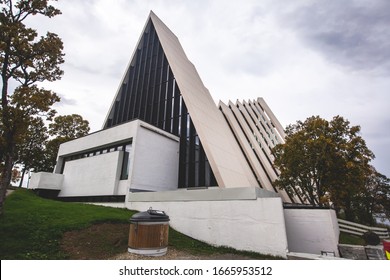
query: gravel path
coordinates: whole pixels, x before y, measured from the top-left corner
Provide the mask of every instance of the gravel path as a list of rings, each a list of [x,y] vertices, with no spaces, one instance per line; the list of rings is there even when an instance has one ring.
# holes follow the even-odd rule
[[[244,256],[232,254],[221,254],[201,255],[197,255],[191,254],[185,251],[182,251],[169,247],[166,255],[157,257],[145,256],[140,255],[126,252],[118,255],[111,259],[118,260],[250,260],[251,258]]]

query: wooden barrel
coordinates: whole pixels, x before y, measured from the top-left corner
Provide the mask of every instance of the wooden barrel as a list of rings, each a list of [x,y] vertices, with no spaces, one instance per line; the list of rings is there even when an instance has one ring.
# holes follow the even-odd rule
[[[163,211],[152,212],[157,210],[151,210],[135,214],[130,220],[130,225],[128,247],[128,252],[133,253],[151,256],[160,256],[166,254],[168,245],[169,225],[169,218]]]

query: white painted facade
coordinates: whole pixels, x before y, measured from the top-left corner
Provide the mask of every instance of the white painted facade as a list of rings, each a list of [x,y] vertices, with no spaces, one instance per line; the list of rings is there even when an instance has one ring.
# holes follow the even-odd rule
[[[159,134],[161,131],[154,127],[145,123],[141,123],[137,135],[132,156],[130,171],[129,189],[133,189],[151,191],[161,191],[177,189],[177,185],[179,164],[179,142],[178,138],[165,132],[163,134]]]
[[[89,196],[92,194],[95,196],[102,196],[125,195],[125,193],[118,192],[118,187],[121,170],[123,155],[123,151],[116,151],[111,153],[103,154],[98,156],[83,158],[66,162],[63,173],[64,175],[64,180],[59,197],[68,197]]]
[[[135,120],[112,128],[100,131],[78,139],[64,143],[60,146],[55,173],[39,173],[33,174],[30,185],[31,188],[49,189],[47,181],[56,185],[56,189],[60,190],[59,197],[107,196],[125,196],[130,190],[153,191],[177,189],[177,180],[179,153],[179,141],[177,137],[139,120]],[[83,154],[121,144],[122,143],[131,143],[128,178],[121,180],[121,176],[124,151],[114,151],[66,161],[67,157]]]

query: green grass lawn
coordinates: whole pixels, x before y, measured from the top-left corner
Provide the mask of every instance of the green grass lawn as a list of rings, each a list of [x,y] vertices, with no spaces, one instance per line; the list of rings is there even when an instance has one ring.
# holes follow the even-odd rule
[[[90,226],[103,223],[122,224],[122,234],[120,238],[121,247],[113,246],[106,237],[111,234],[108,232],[96,233],[89,233],[80,237],[88,239],[93,243],[93,247],[105,251],[112,250],[111,255],[120,252],[126,252],[127,244],[129,219],[135,212],[128,210],[78,203],[68,203],[40,198],[31,191],[23,189],[19,189],[6,198],[4,214],[0,219],[0,259],[67,259],[72,258],[61,247],[61,240],[66,232],[88,229]],[[258,259],[279,259],[271,256],[248,252],[242,252],[229,248],[214,247],[184,235],[171,228],[169,232],[169,246],[195,254],[229,253],[243,255]],[[89,257],[94,258],[93,254]],[[99,259],[97,254],[95,258]]]
[[[81,229],[96,223],[106,222],[127,223],[133,212],[122,209],[109,208],[76,203],[66,203],[40,198],[30,191],[22,189],[14,192],[6,199],[4,213],[3,217],[0,218],[0,255],[1,259],[66,259],[67,257],[60,249],[59,242],[64,232],[76,229]]]
[[[365,243],[364,239],[358,236],[357,236],[342,232],[340,232],[339,241],[340,244],[360,245],[365,245]]]

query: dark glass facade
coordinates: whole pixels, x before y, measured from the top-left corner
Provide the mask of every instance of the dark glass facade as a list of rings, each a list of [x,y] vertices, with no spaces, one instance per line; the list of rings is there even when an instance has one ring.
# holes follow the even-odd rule
[[[132,60],[104,127],[107,128],[130,121],[135,119],[139,119],[175,135],[180,137],[180,158],[178,180],[178,187],[182,188],[210,186],[217,186],[217,182],[211,169],[205,153],[182,97],[178,86],[158,38],[154,27],[151,21],[149,21]]]

